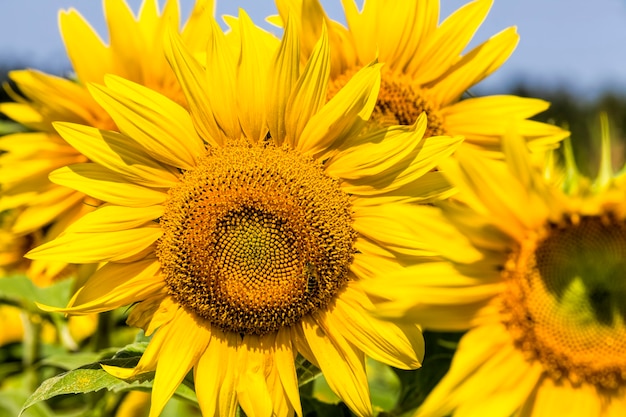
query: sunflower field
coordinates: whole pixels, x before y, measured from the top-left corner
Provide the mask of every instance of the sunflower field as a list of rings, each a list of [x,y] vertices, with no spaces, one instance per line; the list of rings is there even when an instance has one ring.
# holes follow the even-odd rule
[[[494,0],[474,0],[442,17],[439,0],[341,0],[345,20],[333,20],[318,0],[275,0],[266,14],[275,31],[264,29],[242,8],[236,16],[216,16],[214,0],[195,0],[192,12],[182,19],[178,0],[143,0],[137,12],[123,0],[102,0],[108,30],[104,40],[75,8],[59,10],[58,25],[72,69],[59,75],[29,68],[13,69],[6,74],[0,106],[0,417],[309,417],[626,416],[626,172],[624,143],[626,99],[611,93],[585,103],[564,91],[547,92],[522,83],[508,93],[476,95],[474,87],[499,69],[514,52],[520,38],[515,26],[507,28],[475,46],[470,43],[492,7]]]

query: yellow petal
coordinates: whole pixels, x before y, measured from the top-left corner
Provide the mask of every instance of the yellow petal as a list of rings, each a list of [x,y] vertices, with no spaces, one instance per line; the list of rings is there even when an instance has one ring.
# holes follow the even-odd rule
[[[59,14],[59,28],[70,60],[77,77],[82,83],[93,82],[102,82],[104,74],[112,67],[111,50],[106,46],[97,33],[83,17],[74,8],[67,11],[61,11]]]
[[[457,155],[460,162],[459,169],[450,161],[446,161],[442,166],[442,171],[448,176],[450,181],[460,188],[461,192],[471,193],[479,200],[481,204],[488,208],[492,218],[502,224],[501,228],[512,236],[523,239],[527,230],[538,227],[540,222],[547,218],[549,210],[546,202],[541,200],[532,190],[527,190],[511,173],[506,165],[500,161],[495,161],[474,153],[466,151]]]
[[[45,111],[44,115],[47,122],[45,130],[49,130],[49,122],[53,120],[61,120],[72,122],[90,124],[98,123],[101,115],[97,105],[93,99],[82,86],[73,81],[32,70],[23,70],[19,71],[11,71],[10,78],[18,85],[21,92],[33,100],[45,100]]]
[[[156,417],[160,415],[164,407],[191,368],[196,365],[208,346],[210,337],[210,330],[199,319],[180,308],[172,321],[158,330],[153,338],[159,337],[160,333],[166,333],[159,354],[152,393],[152,399],[149,417]]]
[[[356,73],[340,91],[317,113],[309,120],[297,142],[297,147],[300,151],[314,154],[325,151],[330,147],[335,148],[352,138],[356,137],[370,117],[375,105],[380,85],[380,71],[381,65],[373,62]],[[325,158],[323,153],[320,158]]]
[[[174,168],[162,164],[150,157],[145,150],[131,139],[117,132],[100,130],[89,126],[58,122],[53,124],[57,131],[69,144],[93,161],[128,178],[130,182],[150,187],[172,187],[178,183],[178,173]]]
[[[425,252],[437,253],[460,262],[470,263],[481,259],[483,255],[471,245],[467,238],[452,226],[437,208],[428,206],[417,206],[405,204],[390,204],[383,207],[364,207],[355,212],[354,219],[355,219],[354,228],[363,235],[368,237],[388,249],[415,256]]]
[[[194,369],[194,379],[203,416],[208,417],[214,416],[235,417],[237,409],[237,397],[235,388],[236,380],[236,375],[234,371],[238,365],[237,347],[239,334],[225,333],[217,329],[211,329],[211,337],[207,349],[200,358],[197,365]]]
[[[13,226],[12,231],[17,234],[28,233],[32,232],[43,226],[48,224],[71,211],[73,207],[81,204],[85,197],[82,193],[78,193],[73,190],[58,186],[50,191],[29,199],[28,206],[21,211]],[[44,200],[49,197],[51,201],[47,204]]]
[[[485,326],[472,330],[462,338],[449,371],[431,393],[419,409],[415,417],[422,417],[432,415],[447,415],[456,409],[462,415],[472,415],[471,411],[484,415],[506,417],[512,415],[530,394],[541,376],[542,366],[530,366],[523,354],[514,347],[505,328],[501,324],[497,326]],[[493,406],[489,405],[493,398]],[[482,414],[488,410],[490,414]]]
[[[273,408],[270,391],[266,378],[266,371],[270,364],[271,359],[268,354],[268,348],[262,345],[260,336],[250,335],[245,335],[243,341],[238,350],[238,378],[236,389],[238,399],[242,409],[246,412],[247,415],[272,417]],[[273,390],[278,387],[272,387]]]
[[[516,32],[516,27],[511,27],[501,32],[493,37],[464,56],[442,79],[437,81],[432,91],[437,95],[434,98],[438,104],[442,106],[457,100],[467,89],[481,81],[500,67],[508,58],[515,48],[519,40],[519,36]]]
[[[74,295],[66,308],[39,306],[46,311],[53,311],[76,314],[89,314],[112,310],[116,308],[129,305],[158,291],[164,287],[164,282],[157,277],[160,265],[154,258],[126,264],[108,263],[96,271]]]
[[[388,321],[382,321],[371,316],[366,310],[373,310],[374,306],[356,284],[352,284],[337,298],[335,306],[327,315],[327,320],[332,321],[334,326],[342,329],[347,338],[368,356],[376,360],[401,369],[416,369],[420,367],[424,356],[424,340],[421,332],[417,326],[400,326]],[[392,281],[385,280],[389,285]]]
[[[394,126],[364,136],[362,144],[348,149],[339,153],[326,163],[326,170],[330,175],[347,180],[351,180],[373,176],[397,166],[419,147],[426,128],[426,116],[423,112],[413,126]]]
[[[273,48],[267,48],[263,42],[259,33],[260,29],[255,26],[243,9],[240,9],[239,26],[241,34],[241,48],[237,74],[238,102],[239,119],[245,135],[254,142],[262,141],[267,134],[265,103],[267,95],[276,95],[278,92],[268,88],[267,83],[258,81],[267,79],[270,60],[269,58],[273,52]]]
[[[128,4],[123,0],[105,0],[104,3],[105,14],[109,33],[109,49],[114,52],[113,59],[113,67],[107,72],[119,75],[130,80],[142,81],[141,60],[137,58],[137,53],[145,49],[145,45],[148,40],[143,38],[140,28],[140,26]]]
[[[207,60],[208,66],[206,71],[182,42],[178,35],[169,31],[169,42],[165,41],[165,54],[181,85],[188,103],[193,123],[202,139],[212,146],[220,146],[223,142],[223,136],[240,137],[234,133],[239,132],[238,119],[229,109],[236,106],[234,81],[235,67],[232,61],[231,53],[223,38],[223,34],[213,19],[205,24],[212,28],[207,51]]]
[[[89,90],[102,107],[111,115],[120,131],[141,144],[150,155],[160,161],[179,168],[190,169],[194,167],[196,159],[204,153],[204,145],[195,132],[189,116],[186,110],[168,98],[150,89],[115,76],[109,75],[104,78],[108,89],[91,83]]]
[[[123,261],[142,252],[160,238],[164,231],[156,224],[155,226],[101,233],[67,233],[28,252],[25,256],[34,259],[62,260],[71,263],[96,263],[110,261]]]
[[[291,332],[282,326],[277,333],[276,338],[276,347],[274,352],[275,358],[274,357],[275,366],[286,395],[292,407],[297,415],[303,417],[299,391],[299,387],[295,365],[295,359],[296,353],[293,347],[291,337]]]
[[[87,214],[69,226],[66,230],[67,233],[104,233],[114,231],[132,229],[154,221],[163,215],[164,207],[160,205],[137,208],[125,207],[105,204],[99,207],[94,211]]]
[[[114,376],[121,379],[128,379],[140,374],[153,371],[157,368],[157,364],[161,358],[160,354],[163,349],[165,343],[169,342],[169,333],[168,331],[171,326],[164,326],[161,331],[157,332],[150,341],[139,362],[135,368],[123,368],[105,365],[101,365],[104,370]],[[171,319],[170,323],[180,316],[180,308],[171,311]]]
[[[77,190],[100,200],[123,206],[138,207],[144,207],[156,205],[163,203],[167,197],[167,193],[127,182],[125,178],[105,168],[93,163],[76,164],[53,171],[50,175],[50,181]]]
[[[298,143],[301,134],[313,115],[317,113],[325,104],[327,97],[327,88],[330,72],[330,52],[326,27],[324,26],[321,37],[315,47],[312,54],[298,80],[289,98],[285,116],[285,123],[288,143],[293,147]]]
[[[142,301],[134,304],[126,322],[130,326],[139,327],[143,329],[146,336],[150,336],[159,328],[172,320],[173,314],[179,307],[177,303],[167,295],[167,289],[164,285],[159,291],[156,291],[148,295],[142,294]]]
[[[440,171],[429,171],[415,179],[411,179],[404,185],[393,186],[388,190],[369,187],[357,187],[346,184],[342,187],[348,194],[359,195],[361,198],[354,199],[353,204],[354,207],[382,205],[393,203],[416,203],[427,204],[447,199],[458,192]],[[399,178],[397,177],[395,183],[399,183],[404,180],[403,176]]]
[[[414,65],[407,69],[407,73],[411,74],[415,82],[424,84],[432,81],[439,77],[459,60],[460,56],[486,17],[494,0],[478,0],[466,4],[444,20],[429,38],[427,43],[417,50],[412,62]]]
[[[322,313],[320,318],[316,320],[308,316],[302,319],[302,329],[306,338],[306,342],[310,348],[331,389],[347,404],[354,413],[361,417],[371,416],[373,412],[370,401],[369,388],[365,371],[364,354],[344,337],[340,328],[335,328],[333,323],[325,319]]]
[[[20,103],[0,103],[0,113],[2,113],[11,119],[20,123],[34,130],[45,131],[51,130],[51,127],[43,115],[36,110],[31,105],[27,105]]]
[[[268,111],[267,118],[271,136],[275,143],[280,146],[284,141],[286,136],[285,115],[288,111],[287,106],[287,102],[290,94],[296,84],[299,76],[300,62],[300,52],[296,24],[294,20],[290,20],[285,27],[285,31],[279,49],[277,50],[273,60],[273,69],[270,73],[268,83],[270,94],[267,94],[267,101],[266,108],[272,111]]]

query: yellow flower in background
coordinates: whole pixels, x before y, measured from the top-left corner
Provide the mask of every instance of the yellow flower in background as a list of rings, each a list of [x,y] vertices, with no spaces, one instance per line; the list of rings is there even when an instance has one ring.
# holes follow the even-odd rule
[[[105,74],[115,74],[147,86],[184,105],[184,95],[163,55],[162,39],[166,26],[179,24],[178,1],[168,0],[160,15],[155,0],[145,0],[136,19],[124,0],[105,0],[104,4],[110,38],[108,44],[102,41],[94,30],[76,10],[61,11],[59,18],[60,29],[77,80],[69,80],[32,70],[12,71],[9,76],[26,98],[13,93],[16,103],[0,103],[0,111],[33,131],[0,137],[0,150],[6,152],[0,155],[0,212],[16,209],[18,214],[12,229],[17,239],[30,234],[44,233],[43,239],[47,241],[55,237],[71,223],[93,209],[99,202],[86,199],[83,193],[51,183],[47,175],[56,168],[88,160],[57,135],[52,126],[53,121],[75,122],[105,129],[116,129],[115,123],[89,94],[85,86],[89,82],[102,82]],[[182,32],[184,40],[194,51],[205,51],[206,30],[196,23],[203,13],[212,13],[212,2],[199,0]],[[67,265],[56,261],[33,261],[28,275],[38,284],[45,285],[60,275]]]
[[[396,269],[429,251],[413,238],[414,202],[435,198],[441,193],[430,171],[453,152],[462,139],[446,137],[422,139],[427,124],[424,116],[414,124],[359,135],[373,109],[380,84],[380,64],[372,63],[361,70],[327,103],[326,94],[330,71],[330,48],[325,30],[302,69],[296,25],[287,24],[282,42],[258,28],[243,14],[231,36],[225,36],[213,20],[206,25],[212,29],[205,63],[197,61],[174,34],[165,52],[184,90],[190,112],[162,95],[118,77],[105,76],[106,87],[93,84],[90,89],[96,101],[109,112],[121,133],[68,123],[54,124],[62,136],[94,163],[78,164],[52,172],[50,179],[106,202],[71,226],[59,237],[28,254],[37,259],[58,259],[80,263],[106,262],[73,297],[65,313],[87,314],[134,304],[128,324],[140,326],[153,338],[135,369],[105,368],[121,379],[156,370],[150,416],[157,416],[189,370],[193,368],[197,395],[204,415],[234,416],[238,403],[249,416],[302,414],[294,360],[299,353],[322,370],[331,388],[359,416],[372,415],[364,364],[365,355],[404,370],[420,367],[424,342],[417,326],[393,324],[372,318],[368,312],[374,305],[361,289],[362,280],[377,280],[367,273]],[[380,277],[391,287],[395,286],[385,275]]]
[[[491,156],[501,156],[501,137],[505,132],[507,119],[517,119],[520,134],[524,136],[533,151],[542,151],[553,147],[568,134],[558,127],[527,119],[547,109],[549,104],[542,100],[503,95],[461,99],[465,92],[498,69],[508,58],[516,46],[519,38],[514,27],[506,29],[464,54],[470,41],[490,10],[493,0],[480,0],[468,3],[439,24],[439,0],[395,1],[367,0],[360,12],[353,0],[342,1],[348,28],[328,18],[318,0],[275,0],[283,21],[290,10],[300,18],[303,56],[308,57],[325,21],[331,42],[331,73],[330,96],[346,83],[355,72],[375,58],[383,63],[381,88],[376,106],[370,122],[370,126],[387,126],[397,124],[412,124],[423,111],[428,115],[427,137],[434,135],[463,135],[466,139],[460,149],[471,148],[483,150]]]
[[[0,213],[0,278],[23,272],[28,268],[30,261],[23,256],[27,251],[41,243],[40,239],[36,239],[34,234],[30,235],[16,236],[11,231],[12,225],[17,214],[11,210]]]
[[[579,174],[568,141],[564,166],[548,163],[545,175],[530,166],[528,151],[519,137],[511,137],[505,140],[506,162],[486,160],[470,153],[459,156],[459,162],[442,163],[442,168],[464,196],[465,206],[451,202],[441,205],[447,222],[456,228],[460,240],[467,238],[464,254],[474,262],[434,262],[416,266],[404,274],[404,283],[394,289],[403,293],[400,297],[376,283],[366,289],[389,299],[380,309],[381,315],[420,322],[428,329],[470,330],[461,340],[449,371],[418,411],[417,416],[553,416],[617,416],[626,415],[626,247],[626,186],[623,172],[615,176],[611,167],[610,139],[606,131],[602,136],[602,157],[598,177],[590,179]],[[445,252],[445,245],[441,244],[443,255],[452,259],[456,254]]]

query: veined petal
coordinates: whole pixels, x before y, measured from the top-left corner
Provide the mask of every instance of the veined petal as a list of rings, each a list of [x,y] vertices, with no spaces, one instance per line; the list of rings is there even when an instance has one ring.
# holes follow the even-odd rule
[[[445,161],[441,164],[443,173],[448,176],[449,180],[463,192],[466,188],[470,194],[478,197],[478,201],[474,205],[481,205],[488,208],[495,220],[499,221],[509,234],[523,239],[525,233],[524,229],[537,226],[536,221],[547,218],[548,208],[545,202],[538,199],[536,194],[525,189],[509,172],[506,165],[499,161],[492,160],[471,152],[467,151],[457,156],[463,162],[459,165],[451,160]],[[489,169],[485,169],[485,165],[489,165]],[[504,178],[511,178],[505,181]],[[532,206],[532,210],[527,209]],[[533,201],[529,201],[531,197]]]
[[[156,332],[141,357],[138,364],[133,368],[124,368],[105,365],[101,365],[106,372],[120,379],[130,379],[137,375],[155,370],[158,362],[161,358],[160,353],[162,351],[164,344],[168,342],[168,327],[163,326],[162,331]],[[180,308],[170,311],[171,317],[170,322],[179,316],[179,310],[183,310]]]
[[[80,264],[113,261],[122,261],[140,253],[154,243],[164,232],[158,225],[153,225],[127,230],[99,233],[64,233],[55,239],[40,246],[28,252],[25,256],[35,259],[63,260],[67,262]]]
[[[156,259],[152,258],[127,264],[108,263],[96,271],[74,295],[66,308],[40,306],[43,310],[76,314],[89,314],[102,312],[129,305],[139,300],[144,300],[164,287],[164,282],[158,276],[160,265]]]
[[[306,124],[297,143],[297,149],[305,153],[317,154],[325,152],[329,148],[335,148],[357,135],[363,127],[370,116],[376,103],[377,96],[380,86],[380,72],[381,64],[373,62],[356,73],[344,87]]]
[[[241,406],[247,415],[262,416],[272,416],[273,406],[269,387],[266,380],[267,368],[271,366],[268,347],[261,344],[261,337],[254,335],[246,335],[238,350],[238,373],[236,390],[238,399]]]
[[[240,10],[239,26],[242,38],[237,77],[238,98],[238,114],[242,129],[247,137],[256,142],[264,139],[267,133],[265,104],[267,95],[277,95],[276,91],[268,88],[267,83],[257,81],[266,79],[270,62],[268,58],[272,52],[266,48],[263,42],[257,40],[261,37],[256,33],[261,29],[257,28],[244,11]]]
[[[56,158],[32,158],[27,160],[9,161],[3,159],[0,168],[0,176],[3,182],[10,184],[20,182],[25,179],[36,177],[45,177],[49,173],[57,168],[77,163],[84,162],[86,158],[75,154],[67,156],[60,156]]]
[[[328,35],[325,25],[321,37],[315,47],[310,58],[300,76],[289,98],[286,111],[285,122],[287,137],[287,142],[293,147],[299,146],[300,136],[313,115],[317,113],[322,108],[326,101],[327,95],[327,89],[330,72],[330,50],[328,40]]]
[[[303,416],[302,408],[300,398],[295,362],[296,353],[294,349],[290,331],[284,327],[281,327],[276,335],[274,359],[276,369],[288,400],[295,412],[299,417]]]
[[[372,2],[365,5],[360,13],[354,0],[342,0],[342,4],[347,24],[353,34],[354,38],[358,39],[355,45],[359,59],[363,62],[367,62],[375,58],[378,45],[379,25],[377,17],[379,11],[378,2]]]
[[[105,233],[111,231],[126,230],[139,227],[145,224],[156,220],[163,214],[164,208],[162,205],[158,205],[138,208],[132,207],[126,207],[106,204],[99,207],[94,211],[84,216],[70,225],[65,231],[69,233]]]
[[[268,89],[271,93],[266,96],[267,102],[266,109],[273,109],[266,116],[272,138],[278,146],[282,145],[286,137],[285,116],[287,112],[287,101],[297,82],[300,72],[300,52],[295,18],[288,21],[279,47],[275,54],[272,65],[273,69],[269,74]]]
[[[130,326],[142,328],[146,336],[150,336],[160,327],[170,322],[173,318],[173,313],[179,308],[179,304],[167,295],[167,288],[163,284],[159,290],[147,295],[138,302],[134,304],[128,317],[126,323]],[[165,284],[160,277],[155,277],[152,282],[158,282]]]
[[[415,179],[409,180],[406,185],[393,187],[389,190],[378,189],[362,187],[355,187],[344,183],[343,188],[347,193],[358,196],[363,198],[355,198],[353,202],[353,207],[368,206],[378,206],[390,203],[416,203],[427,204],[447,199],[459,192],[450,183],[440,171],[429,171]],[[401,178],[396,177],[394,183],[402,181],[404,176]]]
[[[413,152],[421,143],[426,127],[426,114],[422,113],[413,126],[393,126],[384,130],[367,135],[363,140],[363,144],[350,148],[337,154],[326,163],[326,170],[330,175],[347,180],[351,180],[375,175],[397,166]],[[373,141],[380,138],[383,140]]]
[[[167,197],[166,191],[161,191],[127,182],[125,178],[105,168],[93,163],[85,163],[83,164],[76,164],[53,171],[50,175],[50,180],[55,183],[69,187],[103,201],[123,206],[130,206],[146,207],[163,203]]]
[[[541,366],[529,366],[522,353],[515,349],[507,331],[500,325],[493,326],[482,326],[469,332],[462,338],[448,373],[418,410],[416,416],[441,415],[449,414],[456,407],[475,402],[475,405],[489,403],[486,399],[501,392],[505,392],[523,398],[528,395],[539,379],[541,372]],[[511,415],[520,402],[510,401],[505,408],[496,414],[491,413],[488,415],[505,416]]]
[[[486,17],[494,0],[477,0],[463,6],[448,17],[444,21],[432,34],[427,44],[418,48],[409,68],[405,71],[411,75],[416,82],[427,83],[437,79],[445,71],[458,61],[462,53]]]
[[[138,63],[136,52],[144,50],[143,46],[147,40],[143,38],[139,25],[128,4],[123,0],[104,0],[104,6],[110,40],[109,45],[110,50],[115,51],[112,62],[113,66],[109,72],[120,75],[127,79],[140,81],[142,78],[141,67]],[[128,36],[130,31],[134,36]]]
[[[415,254],[425,251],[442,254],[460,262],[473,262],[482,259],[482,254],[470,244],[468,240],[446,221],[442,213],[436,208],[428,206],[419,206],[404,204],[391,204],[384,207],[364,207],[355,212],[355,217],[354,229],[385,247],[402,253]]]
[[[462,142],[463,138],[459,136],[454,137],[432,136],[421,141],[419,145],[409,158],[385,171],[373,176],[345,182],[342,187],[347,193],[359,195],[382,196],[390,192],[396,192],[402,189],[410,189],[413,183],[420,180],[438,166],[442,161],[446,161]]]
[[[390,13],[386,20],[386,25],[383,27],[395,28],[393,27],[404,28],[402,38],[395,42],[397,46],[390,40],[388,44],[379,45],[381,61],[388,63],[392,69],[406,72],[415,67],[414,59],[418,58],[421,47],[425,44],[426,40],[437,27],[439,18],[439,0],[423,0],[416,2],[397,2],[402,5],[402,10],[397,11],[395,15]],[[394,48],[393,58],[387,59],[389,48]],[[404,21],[401,23],[396,21],[398,15]],[[386,9],[386,4],[381,8]]]
[[[190,113],[193,125],[202,139],[212,146],[218,146],[222,144],[223,133],[215,111],[219,111],[212,107],[208,91],[212,91],[224,100],[223,107],[231,106],[235,103],[231,89],[233,83],[227,83],[217,89],[213,89],[204,69],[182,42],[178,34],[168,31],[169,42],[165,42],[164,48],[166,56],[180,83],[190,109]],[[212,31],[212,36],[209,41],[211,50],[218,48],[214,43],[219,43],[222,48],[226,48],[223,44],[221,31],[214,27]],[[219,68],[218,64],[227,59],[218,55],[216,59],[220,59],[219,63],[215,62],[210,62]],[[216,22],[212,21],[207,24],[215,26]]]
[[[433,88],[434,95],[433,99],[437,101],[440,105],[445,105],[456,100],[469,88],[485,78],[500,67],[509,57],[517,45],[519,38],[515,27],[510,27],[497,34],[481,45],[477,47],[467,54],[456,64],[450,69],[446,76],[436,82]]]
[[[72,8],[67,11],[59,11],[59,27],[61,32],[61,36],[65,45],[68,55],[78,79],[83,83],[92,82],[102,82],[103,76],[106,71],[112,67],[111,50],[106,46],[97,33],[85,19],[75,10]],[[89,52],[89,58],[85,58],[85,52]]]
[[[350,284],[341,295],[336,298],[335,305],[330,312],[326,315],[326,319],[333,322],[333,326],[341,328],[353,343],[368,356],[376,360],[401,369],[415,369],[420,367],[424,356],[424,340],[421,332],[417,326],[400,326],[388,321],[382,321],[373,317],[366,310],[374,310],[374,305],[360,289],[357,284]]]
[[[158,337],[159,333],[165,333],[165,339],[160,350],[156,368],[156,373],[152,393],[152,400],[150,410],[150,417],[155,417],[159,416],[164,407],[191,368],[196,365],[208,346],[211,332],[199,319],[180,308],[172,321],[158,330],[154,337]]]
[[[231,333],[224,333],[218,329],[211,329],[211,338],[205,352],[200,358],[194,370],[194,379],[198,392],[203,393],[197,397],[204,417],[216,416],[235,417],[237,408],[237,397],[235,388],[236,382],[236,376],[232,370],[237,368],[238,361],[237,348],[239,335]]]
[[[90,92],[99,103],[111,116],[122,133],[132,138],[143,146],[146,152],[158,160],[167,164],[184,169],[194,168],[196,159],[205,153],[205,149],[201,140],[196,134],[188,114],[185,109],[166,97],[148,88],[112,75],[106,75],[105,80],[108,89],[94,84],[89,85]]]
[[[350,342],[344,338],[340,329],[335,328],[334,323],[330,322],[323,316],[327,313],[322,312],[317,320],[307,316],[302,319],[302,329],[307,343],[326,379],[331,388],[351,409],[356,414],[361,417],[371,416],[373,412],[369,397],[369,389],[365,369],[364,354]]]
[[[88,126],[56,122],[53,126],[67,142],[92,161],[124,176],[134,183],[150,187],[171,187],[178,183],[178,172],[173,167],[164,165],[149,157],[142,148],[131,139],[117,132],[105,131]]]
[[[96,104],[82,86],[70,80],[46,74],[33,70],[11,71],[10,77],[19,87],[21,92],[27,96],[36,98],[53,97],[55,99],[46,101],[43,115],[46,120],[47,127],[42,130],[49,130],[49,120],[62,120],[71,122],[93,124],[98,123],[98,118],[93,111]]]

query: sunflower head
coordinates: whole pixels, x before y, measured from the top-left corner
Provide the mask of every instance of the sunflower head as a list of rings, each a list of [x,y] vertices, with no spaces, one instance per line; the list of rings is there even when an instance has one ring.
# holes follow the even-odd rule
[[[609,140],[604,135],[600,173],[591,179],[582,176],[573,161],[570,145],[566,142],[564,163],[560,164],[554,156],[548,155],[545,166],[541,166],[522,139],[512,132],[503,139],[505,160],[492,160],[470,150],[444,162],[439,167],[459,190],[458,199],[437,203],[437,208],[419,209],[438,222],[439,236],[423,236],[440,256],[408,267],[411,273],[399,272],[407,281],[403,293],[394,293],[379,282],[365,283],[366,290],[385,299],[378,307],[378,314],[402,322],[413,321],[421,323],[425,329],[440,331],[465,331],[448,372],[419,409],[417,416],[448,415],[457,411],[480,410],[492,402],[503,415],[559,413],[563,406],[560,402],[557,409],[553,398],[564,398],[570,415],[618,416],[625,405],[626,363],[623,353],[626,348],[626,214],[626,192],[621,173],[614,174],[610,164]]]
[[[150,89],[116,76],[105,76],[105,85],[89,84],[89,91],[119,127],[119,133],[71,123],[54,124],[65,140],[93,161],[56,170],[50,177],[57,184],[72,187],[105,203],[73,224],[60,237],[29,252],[32,258],[103,264],[62,311],[84,315],[134,303],[128,322],[143,327],[153,340],[135,369],[105,368],[121,379],[156,370],[151,415],[156,416],[192,367],[203,414],[233,415],[237,403],[250,415],[302,415],[294,358],[299,354],[323,371],[331,387],[359,417],[372,414],[364,361],[365,355],[405,370],[419,367],[423,352],[422,334],[416,325],[400,326],[371,317],[372,300],[361,289],[362,278],[397,269],[428,252],[412,235],[419,217],[414,212],[418,202],[433,202],[452,192],[448,183],[434,168],[457,148],[461,137],[424,137],[428,122],[423,114],[411,125],[366,129],[380,86],[381,63],[374,61],[364,66],[329,101],[330,53],[328,32],[324,26],[307,62],[302,66],[296,21],[289,20],[281,41],[257,27],[243,12],[225,35],[214,20],[206,21],[209,34],[205,59],[200,61],[173,30],[165,38],[165,53],[185,95],[188,109]]]
[[[301,54],[308,59],[323,26],[328,28],[331,51],[331,74],[328,92],[329,100],[363,66],[376,59],[385,64],[381,71],[381,84],[375,107],[367,126],[372,129],[401,124],[410,126],[423,111],[429,116],[426,137],[444,135],[463,135],[465,139],[463,149],[470,148],[478,149],[493,157],[502,158],[501,138],[506,132],[508,119],[515,119],[519,127],[519,134],[524,137],[532,149],[541,153],[556,146],[568,133],[558,127],[529,120],[532,116],[547,109],[549,103],[541,100],[502,95],[498,96],[474,97],[466,92],[501,67],[513,52],[519,40],[515,27],[510,27],[493,36],[474,48],[467,47],[490,11],[493,0],[470,1],[440,22],[440,0],[401,1],[369,0],[360,7],[355,0],[342,1],[346,25],[329,18],[319,0],[276,1],[280,17],[272,20],[278,24],[285,24],[288,15],[296,19],[301,35]]]
[[[341,189],[339,182],[325,174],[321,163],[286,148],[268,144],[261,147],[241,143],[209,150],[194,169],[182,176],[180,185],[172,189],[160,223],[165,231],[157,250],[171,295],[175,300],[225,331],[254,334],[266,334],[298,322],[305,315],[326,307],[339,290],[345,286],[354,251],[355,232],[352,227],[352,210],[349,197]]]

